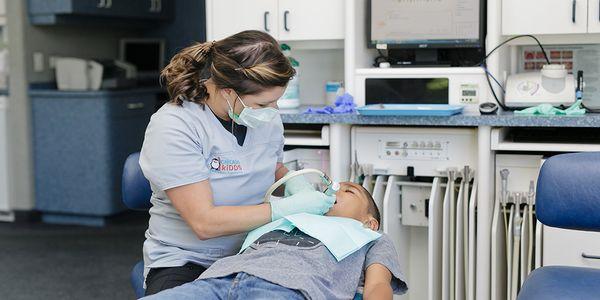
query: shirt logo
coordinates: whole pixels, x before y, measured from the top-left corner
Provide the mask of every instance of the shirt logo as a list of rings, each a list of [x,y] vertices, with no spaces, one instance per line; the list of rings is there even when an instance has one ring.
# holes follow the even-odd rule
[[[236,159],[223,159],[219,157],[214,157],[210,162],[210,170],[211,172],[231,174],[237,174],[242,173],[243,169],[240,161]]]

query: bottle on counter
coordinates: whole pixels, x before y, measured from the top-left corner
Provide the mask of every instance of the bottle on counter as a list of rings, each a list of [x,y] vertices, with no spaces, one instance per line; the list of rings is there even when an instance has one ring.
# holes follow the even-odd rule
[[[300,102],[299,93],[300,95],[299,82],[300,72],[299,63],[296,59],[291,56],[291,47],[286,44],[282,44],[281,49],[284,55],[289,59],[292,66],[296,70],[296,75],[290,80],[284,93],[277,103],[280,109],[288,109],[297,108],[300,106]]]

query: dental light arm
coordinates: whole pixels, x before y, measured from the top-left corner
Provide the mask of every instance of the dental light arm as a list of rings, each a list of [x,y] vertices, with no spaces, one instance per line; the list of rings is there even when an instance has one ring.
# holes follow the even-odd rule
[[[291,171],[277,181],[269,188],[265,194],[264,201],[267,204],[270,200],[271,194],[278,188],[286,182],[292,178],[298,176],[312,173],[319,175],[322,181],[327,187],[324,192],[326,195],[331,196],[335,194],[339,190],[340,186],[339,183],[332,180],[323,172],[317,169],[303,169],[296,171]]]

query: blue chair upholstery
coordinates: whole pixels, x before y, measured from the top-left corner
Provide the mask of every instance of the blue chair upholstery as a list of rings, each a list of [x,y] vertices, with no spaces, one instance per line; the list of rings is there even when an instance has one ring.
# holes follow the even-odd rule
[[[134,267],[133,268],[130,275],[130,281],[133,289],[136,296],[136,298],[140,298],[144,296],[145,292],[143,285],[143,277],[144,265],[143,261],[138,261]]]
[[[544,225],[562,228],[593,231],[600,231],[600,153],[575,153],[559,155],[549,158],[542,167],[539,175],[536,196],[536,211],[537,217]],[[556,299],[591,299],[598,298],[600,294],[600,270],[588,268],[560,266],[548,266],[537,269],[529,275],[518,296],[518,300],[541,299],[549,300]]]
[[[519,294],[518,299],[534,299],[555,300],[562,299],[596,299],[600,296],[599,291],[600,270],[588,268],[559,266],[548,266],[534,270],[527,279]]]
[[[536,202],[536,213],[539,221],[548,226],[569,229],[595,231],[600,230],[600,153],[594,152],[592,153],[576,153],[559,155],[552,157],[546,161],[541,169],[538,180]]]
[[[135,152],[137,153],[130,154],[126,160],[124,166],[122,178],[122,196],[124,204],[130,209],[141,210],[146,210],[150,208],[150,198],[152,193],[149,182],[143,175],[139,162],[140,152]]]
[[[130,209],[143,210],[150,208],[150,198],[152,193],[149,182],[147,180],[143,175],[139,162],[140,152],[130,154],[124,165],[122,180],[122,196],[124,204]],[[144,268],[143,261],[139,261],[133,268],[130,277],[131,284],[137,298],[143,297],[145,292],[143,286],[143,272]]]

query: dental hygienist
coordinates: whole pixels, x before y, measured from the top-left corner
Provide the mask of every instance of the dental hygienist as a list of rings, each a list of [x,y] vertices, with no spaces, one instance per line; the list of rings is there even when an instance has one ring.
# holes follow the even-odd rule
[[[140,159],[143,172],[151,184],[152,192],[149,226],[143,248],[145,271],[146,295],[152,294],[194,280],[217,259],[235,254],[239,249],[246,232],[286,215],[302,212],[325,214],[334,203],[334,198],[316,191],[304,180],[291,180],[286,185],[286,198],[269,203],[262,203],[263,195],[273,183],[288,172],[282,163],[283,153],[283,125],[278,113],[276,102],[282,95],[294,71],[287,58],[282,54],[276,41],[270,35],[257,31],[245,31],[221,40],[193,45],[176,54],[162,73],[162,78],[166,83],[171,101],[153,115],[146,131]]]

